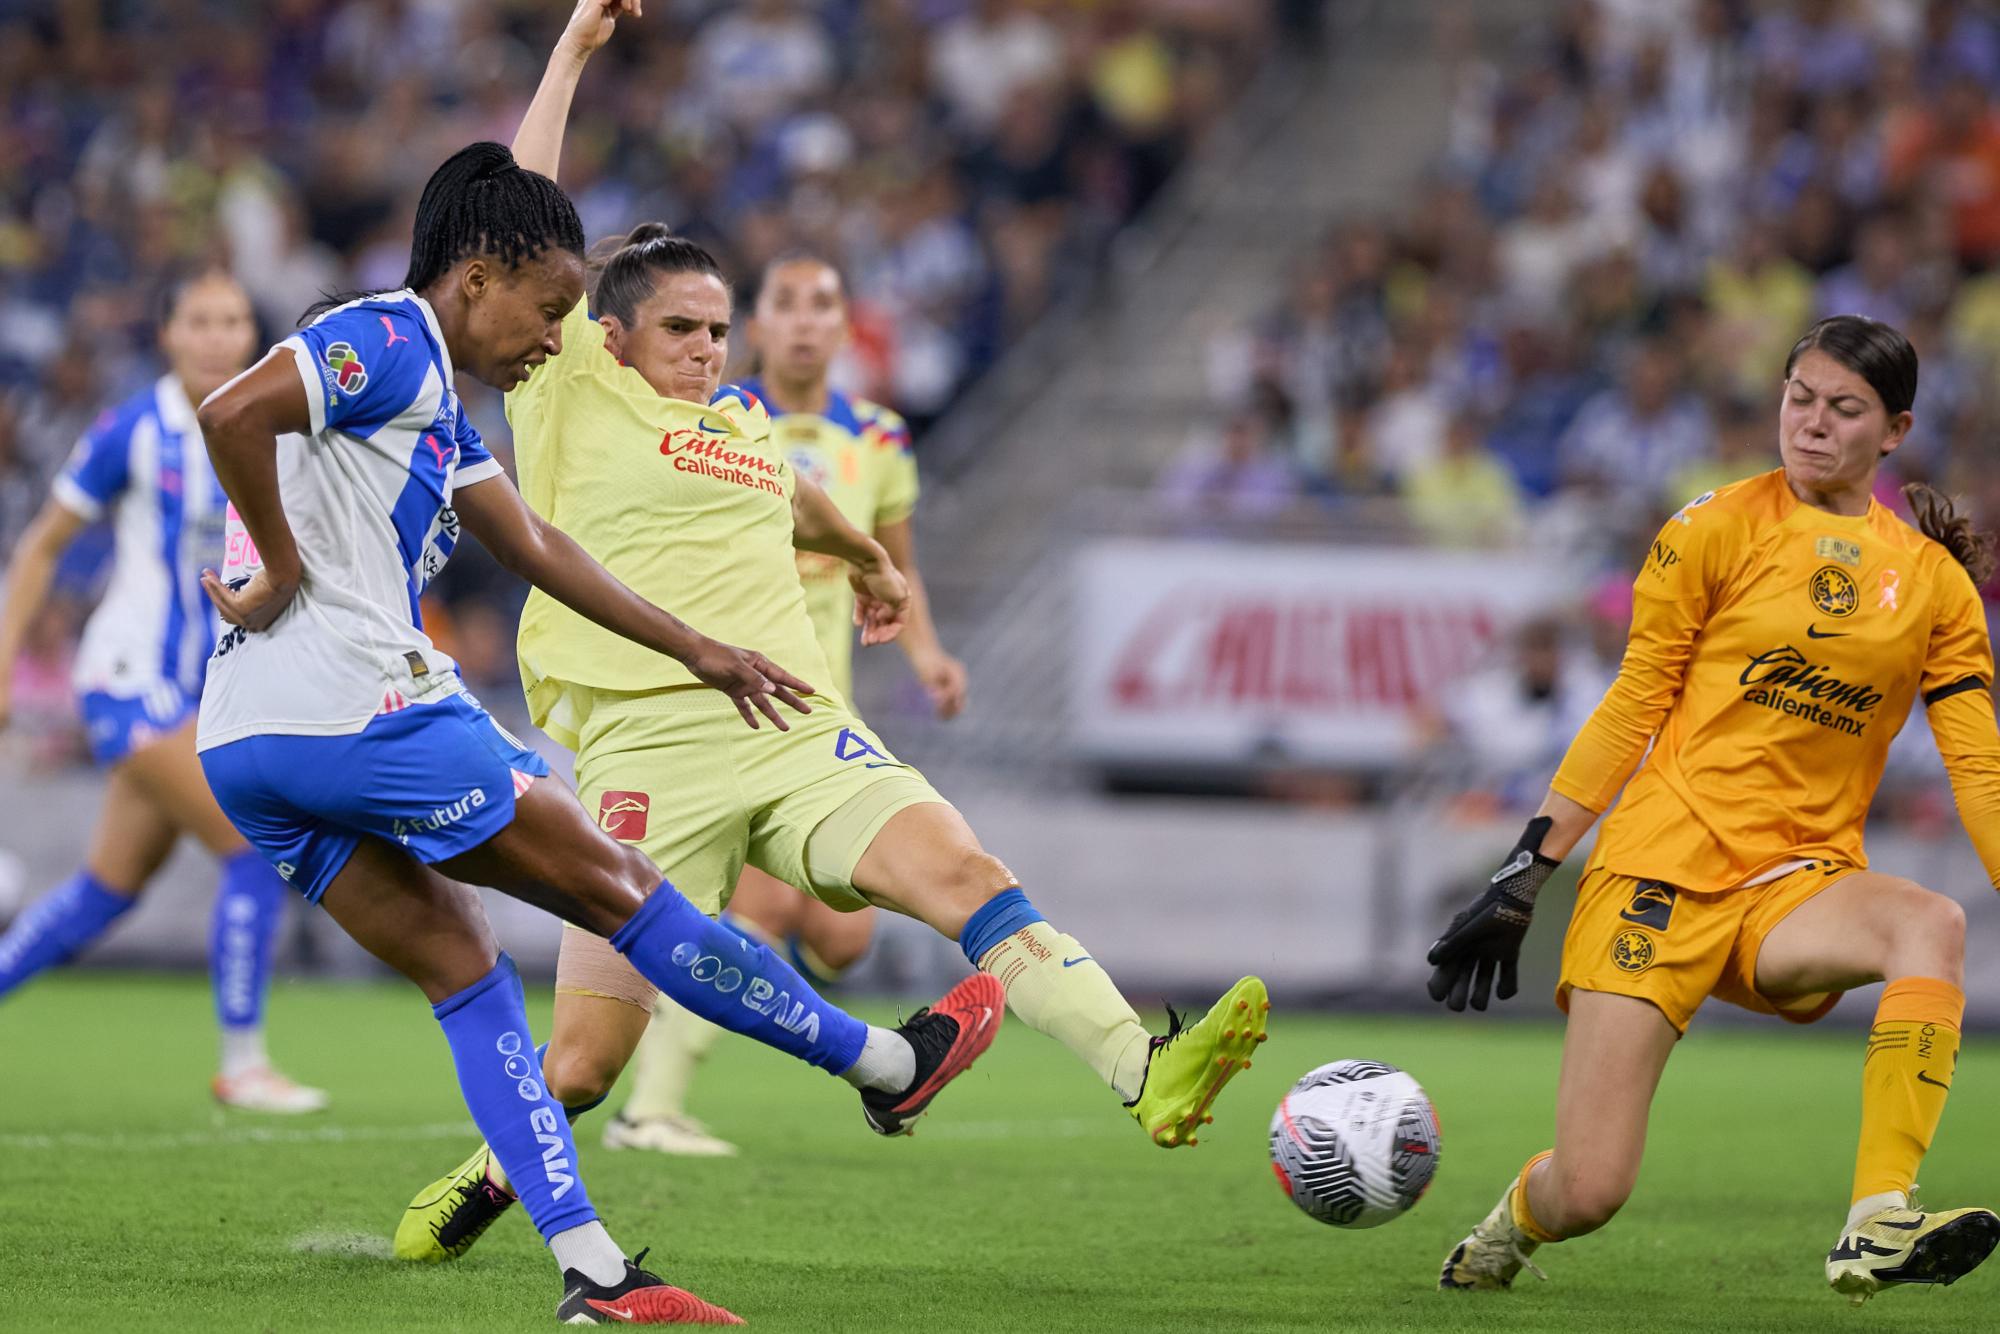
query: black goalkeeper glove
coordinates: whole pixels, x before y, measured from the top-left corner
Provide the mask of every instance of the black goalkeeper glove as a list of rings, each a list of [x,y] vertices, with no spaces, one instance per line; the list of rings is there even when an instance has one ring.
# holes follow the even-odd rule
[[[1428,952],[1427,960],[1434,968],[1427,987],[1430,997],[1461,1013],[1469,1000],[1474,1010],[1485,1011],[1497,977],[1497,996],[1504,1001],[1518,992],[1518,955],[1531,921],[1534,902],[1541,887],[1560,863],[1540,855],[1540,846],[1553,821],[1547,816],[1531,819],[1503,867],[1492,876],[1489,887],[1470,905],[1458,913]]]

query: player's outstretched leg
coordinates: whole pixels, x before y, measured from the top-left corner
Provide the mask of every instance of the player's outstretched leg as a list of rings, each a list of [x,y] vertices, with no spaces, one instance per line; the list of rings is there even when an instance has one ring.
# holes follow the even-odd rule
[[[65,962],[102,934],[137,901],[135,893],[119,893],[87,870],[80,870],[65,883],[29,904],[0,936],[0,999],[40,972]]]
[[[1580,1236],[1603,1227],[1622,1207],[1635,1183],[1642,1156],[1650,1102],[1681,1029],[1650,1001],[1578,988],[1571,991],[1557,1101],[1555,1148],[1531,1158],[1486,1217],[1447,1256],[1438,1281],[1441,1290],[1508,1290],[1523,1267],[1545,1278],[1528,1260],[1539,1246]]]
[[[247,848],[222,858],[220,884],[212,912],[209,953],[212,986],[220,1029],[220,1068],[211,1086],[216,1099],[227,1106],[266,1113],[299,1114],[322,1110],[329,1101],[324,1091],[299,1084],[275,1069],[266,1049],[263,1014],[270,979],[272,947],[292,891],[257,851]]]
[[[1228,1080],[1250,1066],[1250,1056],[1266,1036],[1269,1002],[1263,982],[1251,976],[1238,981],[1195,1025],[1184,1025],[1172,1014],[1166,1035],[1150,1034],[1101,966],[1083,944],[1052,926],[1028,900],[1005,865],[984,850],[958,811],[936,799],[902,808],[882,826],[856,864],[852,884],[874,901],[918,918],[958,940],[969,962],[999,983],[1019,1019],[1068,1046],[1111,1087],[1155,1144],[1168,1148],[1197,1143],[1198,1126],[1211,1119],[1210,1107]]]
[[[1879,1001],[1864,1060],[1861,1131],[1849,1218],[1825,1262],[1828,1284],[1858,1306],[1882,1289],[1900,1284],[1950,1284],[1980,1265],[2000,1243],[2000,1217],[1983,1207],[1923,1212],[1912,1201],[1915,1173],[1935,1134],[1955,1071],[1965,997],[1958,986],[1936,977],[1903,977],[1889,983]]]
[[[362,841],[326,890],[321,906],[359,943],[423,987],[446,1039],[467,1107],[563,1272],[559,1316],[569,1323],[740,1323],[736,1317],[628,1263],[599,1220],[582,1180],[567,1118],[540,1078],[520,984],[511,960],[494,945],[475,891],[446,880],[385,843]]]

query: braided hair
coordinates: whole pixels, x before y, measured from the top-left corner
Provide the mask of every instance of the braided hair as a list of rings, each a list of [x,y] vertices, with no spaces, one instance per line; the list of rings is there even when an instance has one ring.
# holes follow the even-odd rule
[[[484,140],[457,151],[434,171],[421,194],[416,213],[409,267],[402,286],[419,292],[437,282],[459,261],[473,254],[489,254],[511,269],[554,247],[582,258],[585,248],[583,229],[570,199],[552,179],[518,165],[507,146]],[[329,309],[372,293],[328,295],[304,312],[302,323]]]

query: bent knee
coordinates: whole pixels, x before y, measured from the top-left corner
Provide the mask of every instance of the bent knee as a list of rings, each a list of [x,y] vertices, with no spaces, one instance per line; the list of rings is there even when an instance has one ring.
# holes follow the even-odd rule
[[[1631,1185],[1624,1183],[1578,1181],[1567,1183],[1561,1193],[1561,1234],[1567,1237],[1595,1231],[1606,1225],[1620,1210],[1629,1197]]]
[[[544,1059],[544,1078],[549,1094],[565,1107],[575,1108],[599,1100],[610,1092],[622,1070],[622,1065],[609,1053],[576,1046],[561,1050],[552,1045]]]
[[[1896,917],[1898,934],[1908,941],[1919,941],[1952,959],[1962,958],[1966,933],[1966,917],[1963,906],[1948,896],[1905,881],[1907,888],[1900,897]]]

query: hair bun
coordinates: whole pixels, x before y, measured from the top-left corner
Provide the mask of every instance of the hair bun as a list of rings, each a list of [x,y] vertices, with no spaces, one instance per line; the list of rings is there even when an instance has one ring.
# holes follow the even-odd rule
[[[623,246],[634,246],[674,236],[673,227],[662,221],[649,221],[640,224],[627,233],[622,242]]]

